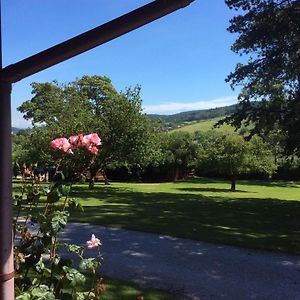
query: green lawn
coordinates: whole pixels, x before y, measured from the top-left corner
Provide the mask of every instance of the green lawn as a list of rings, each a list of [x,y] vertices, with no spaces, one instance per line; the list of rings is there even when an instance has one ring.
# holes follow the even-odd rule
[[[168,183],[145,184],[139,183],[112,183],[109,187],[98,183],[93,191],[84,186],[74,186],[73,196],[79,198],[85,209],[85,213],[77,213],[71,217],[73,221],[85,222],[149,232],[161,233],[179,237],[252,248],[275,250],[300,254],[300,217],[299,184],[284,182],[270,182],[238,181],[237,192],[230,192],[228,183],[217,180],[201,179],[196,180]]]
[[[164,292],[147,289],[143,289],[138,286],[134,284],[108,278],[104,278],[104,283],[106,287],[105,292],[101,295],[101,300],[113,300],[117,299],[128,300],[136,300],[140,296],[144,297],[145,300],[173,300],[180,299],[175,296],[168,294]]]
[[[237,181],[237,192],[231,192],[229,183],[221,180],[203,179],[194,179],[194,180],[169,183],[113,183],[107,187],[101,183],[97,183],[94,190],[89,190],[87,185],[74,185],[72,195],[80,200],[85,209],[84,213],[75,212],[71,219],[75,221],[119,227],[141,231],[165,234],[179,237],[258,249],[266,249],[300,254],[300,184],[288,182]]]

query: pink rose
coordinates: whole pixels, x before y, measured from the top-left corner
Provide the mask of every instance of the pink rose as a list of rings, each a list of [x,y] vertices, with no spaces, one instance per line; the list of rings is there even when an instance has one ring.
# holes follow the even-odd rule
[[[97,154],[98,152],[98,148],[95,146],[91,146],[87,149],[93,154]]]
[[[64,151],[64,152],[68,152],[70,150],[71,146],[71,145],[68,140],[69,139],[63,138],[58,138],[54,139],[54,140],[50,142],[50,146],[54,149],[58,149]]]
[[[83,135],[82,141],[82,145],[88,148],[89,147],[91,143],[90,140],[89,135],[85,135],[84,137]]]
[[[90,139],[91,143],[92,143],[97,146],[100,146],[101,144],[101,140],[99,136],[97,135],[99,134],[93,133],[89,135],[90,137]]]
[[[91,239],[86,242],[88,249],[92,249],[102,245],[100,240],[97,238],[96,238],[94,234],[92,234]]]
[[[97,154],[98,152],[98,148],[96,147],[101,145],[101,140],[97,133],[91,133],[93,134],[86,135],[82,137],[82,145],[86,147],[92,154]]]
[[[79,140],[79,136],[70,136],[69,138],[69,142],[73,147],[74,145],[74,147],[78,145]]]
[[[51,141],[50,144],[51,148],[56,149],[58,149],[60,146],[60,138],[58,138],[56,139]]]
[[[70,144],[71,144],[73,149],[77,147],[80,147],[82,144],[82,140],[83,136],[84,135],[80,134],[75,136],[70,136],[68,140],[69,140]]]
[[[82,144],[87,147],[89,147],[92,143],[92,145],[99,146],[101,145],[101,140],[97,133],[93,133],[88,135],[83,136],[82,140]]]
[[[101,140],[97,133],[93,133],[88,135],[83,136],[82,134],[71,136],[70,135],[69,139],[63,138],[57,138],[50,142],[50,146],[54,149],[58,149],[64,151],[64,152],[73,154],[72,150],[77,148],[80,147],[85,147],[93,154],[97,154],[99,150],[99,149],[96,147],[101,145]]]

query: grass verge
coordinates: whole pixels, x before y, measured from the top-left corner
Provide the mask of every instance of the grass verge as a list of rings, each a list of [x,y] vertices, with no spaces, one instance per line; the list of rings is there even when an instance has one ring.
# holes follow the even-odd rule
[[[104,278],[104,282],[106,287],[106,290],[101,297],[101,300],[113,300],[117,299],[128,300],[136,300],[139,296],[142,297],[146,300],[173,300],[180,299],[175,296],[161,291],[157,291],[149,289],[145,289],[141,288],[137,285],[130,283],[109,278]]]

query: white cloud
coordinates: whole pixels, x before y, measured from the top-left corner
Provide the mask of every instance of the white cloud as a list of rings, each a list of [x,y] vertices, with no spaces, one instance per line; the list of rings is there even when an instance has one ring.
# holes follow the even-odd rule
[[[13,110],[12,117],[12,126],[18,128],[26,128],[31,127],[31,122],[24,119],[20,113],[18,112],[14,112]]]
[[[168,102],[160,104],[150,105],[145,105],[143,108],[144,112],[150,114],[172,114],[185,111],[199,110],[203,109],[207,109],[225,106],[231,105],[237,103],[237,97],[235,96],[227,96],[229,97],[225,97],[209,100],[203,100],[192,102]]]

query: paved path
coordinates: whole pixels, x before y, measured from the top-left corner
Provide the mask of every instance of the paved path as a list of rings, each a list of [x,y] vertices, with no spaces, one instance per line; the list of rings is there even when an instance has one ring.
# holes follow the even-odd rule
[[[285,255],[269,252],[251,250],[196,241],[140,232],[109,228],[87,224],[69,223],[62,235],[63,240],[84,245],[93,233],[103,241],[102,252],[104,259],[101,271],[103,275],[139,283],[151,287],[167,290],[182,295],[180,299],[221,300],[246,300],[250,299],[269,300],[300,300],[300,256]],[[94,250],[89,250],[92,257]]]

